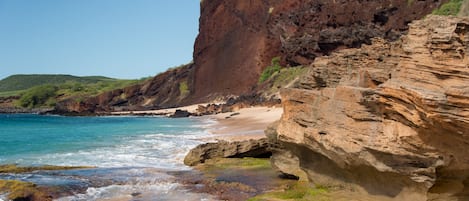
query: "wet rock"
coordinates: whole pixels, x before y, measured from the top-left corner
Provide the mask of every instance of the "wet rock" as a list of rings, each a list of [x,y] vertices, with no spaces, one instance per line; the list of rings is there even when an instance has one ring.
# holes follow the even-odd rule
[[[208,143],[202,144],[192,149],[186,156],[184,160],[184,164],[191,166],[196,165],[200,163],[204,163],[206,159],[221,158],[237,158],[250,157],[265,158],[270,156],[271,152],[269,149],[269,144],[267,138],[263,138],[258,140],[232,141],[234,142],[221,141],[214,143]]]
[[[187,117],[191,116],[191,113],[186,110],[182,110],[178,109],[174,112],[175,113],[169,116],[172,118],[180,118]]]
[[[270,163],[271,161],[272,168],[280,173],[280,177],[288,179],[307,180],[307,177],[305,173],[300,167],[300,163],[299,158],[290,151],[277,139],[278,134],[277,132],[277,128],[280,122],[281,121],[276,121],[267,127],[265,131],[264,131],[271,146],[270,148],[273,157],[270,158]]]

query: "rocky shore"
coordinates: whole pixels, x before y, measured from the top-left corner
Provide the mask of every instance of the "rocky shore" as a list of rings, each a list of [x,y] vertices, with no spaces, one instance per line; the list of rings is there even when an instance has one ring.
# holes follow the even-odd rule
[[[194,63],[167,71],[142,84],[104,93],[79,102],[72,100],[59,103],[52,113],[68,115],[162,115],[175,117],[204,116],[217,120],[218,124],[209,129],[215,135],[206,139],[208,143],[197,146],[185,158],[184,163],[194,167],[194,171],[178,172],[173,173],[194,192],[211,193],[224,200],[244,200],[254,196],[262,200],[312,200],[316,199],[378,201],[398,200],[409,201],[452,201],[469,200],[469,77],[469,18],[446,17],[427,15],[447,1],[391,1],[385,0],[369,1],[365,4],[348,1],[232,1],[214,0],[201,2],[200,33],[195,44]],[[281,64],[289,67],[301,65],[308,70],[278,94],[263,96],[259,76],[273,58],[281,54]],[[208,103],[175,109],[164,109],[177,106],[216,100],[221,97],[226,103]],[[22,112],[7,107],[6,112]],[[250,106],[265,106],[256,109]]]
[[[193,150],[186,159],[189,165],[197,164],[211,158],[243,156],[243,153],[257,152],[260,143],[272,154],[271,161],[273,167],[284,175],[304,181],[313,186],[323,186],[330,189],[329,198],[336,200],[356,199],[361,200],[469,200],[468,187],[468,161],[466,151],[469,147],[467,141],[469,128],[467,112],[469,98],[466,84],[469,83],[469,61],[467,56],[469,41],[469,18],[428,16],[424,19],[411,22],[408,35],[394,42],[389,42],[382,39],[373,39],[373,43],[356,49],[348,49],[323,57],[319,57],[309,68],[309,72],[302,77],[293,87],[282,90],[281,95],[284,112],[280,121],[267,129],[268,139],[202,145]]]

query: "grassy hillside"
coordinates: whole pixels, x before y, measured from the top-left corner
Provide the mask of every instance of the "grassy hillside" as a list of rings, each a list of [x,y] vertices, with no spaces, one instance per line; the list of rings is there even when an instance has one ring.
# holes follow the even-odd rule
[[[66,99],[76,99],[77,101],[108,91],[125,87],[143,82],[146,79],[134,80],[122,80],[99,76],[95,76],[81,77],[69,75],[13,75],[0,81],[0,97],[16,96],[20,96],[15,105],[21,107],[35,108],[40,107],[49,107],[54,106],[56,102]]]
[[[13,75],[6,78],[0,81],[0,92],[15,91],[28,89],[35,86],[46,84],[62,84],[66,82],[74,82],[87,84],[100,82],[103,81],[110,81],[117,80],[111,78],[100,76],[93,76],[81,77],[69,75],[44,75],[32,74],[30,75]]]

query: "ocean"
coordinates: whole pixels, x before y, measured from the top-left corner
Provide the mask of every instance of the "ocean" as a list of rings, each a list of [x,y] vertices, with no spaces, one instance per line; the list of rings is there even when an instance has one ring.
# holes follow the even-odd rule
[[[76,194],[62,197],[57,200],[64,201],[99,200],[214,200],[208,195],[192,193],[176,182],[168,172],[190,170],[183,162],[185,154],[192,148],[201,143],[202,139],[211,135],[205,130],[215,122],[205,118],[184,118],[174,119],[159,117],[114,116],[110,117],[71,117],[28,114],[0,114],[0,164],[18,164],[24,166],[55,165],[66,166],[92,166],[97,168],[81,170],[59,171],[41,171],[25,174],[0,174],[0,179],[15,179],[32,182],[47,186],[65,186],[73,191],[76,187]]]

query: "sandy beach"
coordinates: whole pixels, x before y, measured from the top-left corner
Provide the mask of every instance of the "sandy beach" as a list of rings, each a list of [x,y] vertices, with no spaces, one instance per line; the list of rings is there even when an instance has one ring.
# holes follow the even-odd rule
[[[126,111],[112,112],[109,114],[114,115],[137,115],[141,114],[160,115],[165,115],[174,114],[176,110],[185,110],[191,113],[195,113],[199,105],[208,105],[208,103],[200,103],[202,104],[197,104],[181,107],[164,109],[156,110],[135,111]]]
[[[283,107],[257,107],[243,108],[237,111],[212,115],[210,115],[203,117],[215,120],[217,123],[209,127],[208,131],[213,134],[213,137],[207,138],[207,140],[222,140],[231,141],[253,139],[257,139],[265,137],[264,132],[268,125],[280,119],[283,112]],[[135,115],[142,114],[165,115],[173,114],[177,110],[186,110],[191,113],[196,113],[199,105],[208,105],[208,103],[202,103],[182,107],[157,110],[139,111],[134,111],[112,112],[111,115]]]
[[[222,140],[231,141],[253,139],[257,139],[265,137],[264,131],[268,125],[280,119],[283,112],[283,107],[252,107],[250,108],[244,108],[234,112],[226,113],[222,113],[215,115],[211,115],[207,118],[211,118],[217,121],[209,130],[214,135],[213,140]]]

